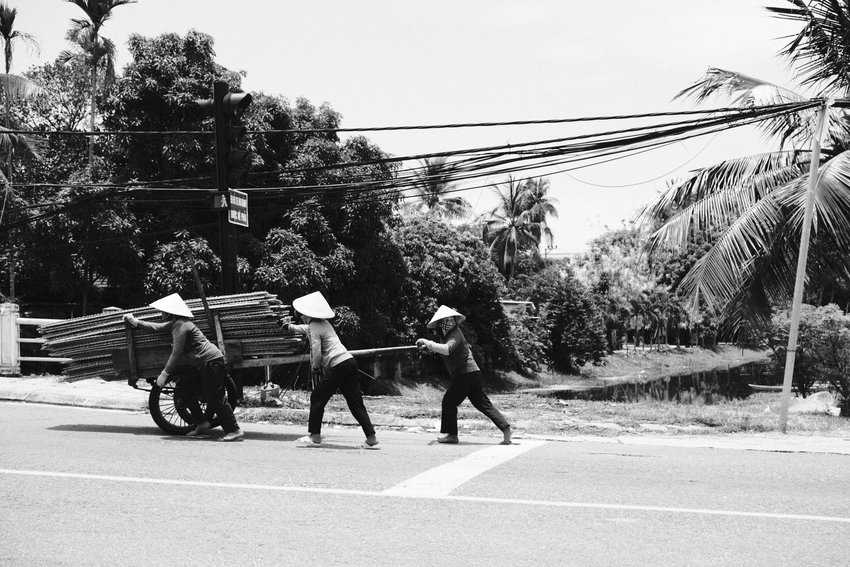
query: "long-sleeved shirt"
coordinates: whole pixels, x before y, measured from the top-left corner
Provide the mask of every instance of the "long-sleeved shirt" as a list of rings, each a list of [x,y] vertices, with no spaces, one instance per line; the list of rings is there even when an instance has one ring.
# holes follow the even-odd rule
[[[287,328],[292,332],[308,335],[311,351],[311,368],[315,370],[321,368],[326,369],[331,368],[353,357],[344,346],[330,323],[323,319],[313,319],[309,324],[301,325],[289,324]]]
[[[163,323],[159,323],[137,320],[139,327],[158,332],[170,331],[172,336],[172,351],[166,364],[164,370],[170,374],[174,372],[182,356],[198,364],[215,360],[223,357],[221,351],[207,339],[194,323],[187,319],[179,318]]]
[[[434,341],[426,340],[425,343],[429,351],[439,354],[443,357],[444,365],[452,378],[480,370],[475,361],[468,343],[459,326],[455,326],[447,333],[445,343],[439,343]]]

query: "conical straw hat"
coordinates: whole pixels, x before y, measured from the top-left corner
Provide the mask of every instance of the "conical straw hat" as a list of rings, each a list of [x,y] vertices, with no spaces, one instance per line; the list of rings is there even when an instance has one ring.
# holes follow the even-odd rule
[[[193,314],[179,294],[175,293],[158,300],[150,304],[150,306],[160,311],[177,316],[189,318],[193,318]]]
[[[465,316],[445,305],[441,305],[433,316],[428,324],[428,328],[434,328],[440,320],[452,317],[457,317],[456,323],[459,324],[465,320]]]
[[[292,304],[294,309],[299,313],[308,317],[318,319],[331,319],[336,315],[322,294],[317,291],[295,299]]]

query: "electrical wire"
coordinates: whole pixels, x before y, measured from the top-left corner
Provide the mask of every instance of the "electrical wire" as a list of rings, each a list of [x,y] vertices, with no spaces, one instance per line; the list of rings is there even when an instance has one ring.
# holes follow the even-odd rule
[[[812,101],[805,103],[774,105],[759,111],[738,112],[735,116],[716,117],[694,121],[683,121],[560,138],[549,140],[495,146],[450,152],[443,152],[413,156],[465,155],[476,151],[479,155],[465,158],[466,170],[452,163],[452,170],[464,174],[451,176],[443,173],[434,177],[441,180],[454,181],[514,172],[575,161],[583,161],[604,156],[608,153],[625,153],[628,145],[644,144],[649,148],[658,145],[664,145],[717,130],[722,130],[805,110],[821,103]],[[324,185],[243,188],[247,191],[287,191],[286,197],[303,195],[306,189],[315,194],[328,194],[329,190],[347,189],[351,191],[358,187],[363,191],[373,191],[372,197],[381,197],[380,190],[388,198],[409,198],[414,196],[398,195],[406,188],[410,188],[414,179],[421,183],[423,176],[413,176],[407,185],[400,184],[398,179]],[[69,208],[80,205],[99,197],[107,198],[117,194],[138,191],[173,191],[214,192],[214,189],[179,187],[146,187],[100,184],[109,190],[92,194],[63,206],[56,210],[32,216],[3,228],[4,232],[21,225],[60,214]],[[493,170],[493,166],[507,165],[521,161],[530,161],[571,154],[572,157]],[[385,160],[344,164],[339,167],[350,167],[403,159],[390,157]],[[551,145],[572,140],[572,145]],[[585,164],[566,171],[596,164]],[[655,141],[665,137],[672,137],[666,141]],[[83,187],[91,187],[91,184],[78,184]],[[708,128],[707,132],[692,132]],[[560,172],[550,172],[545,175],[552,175]],[[531,178],[545,174],[539,173]]]
[[[742,112],[744,110],[767,108],[777,105],[752,106],[746,109],[739,107],[724,107],[709,109],[658,112],[547,119],[438,124],[424,125],[410,125],[334,128],[304,128],[249,130],[245,133],[252,135],[348,132],[397,131],[486,127],[545,124],[556,124],[637,119],[659,117]],[[123,130],[101,131],[53,130],[36,130],[11,129],[3,131],[9,134],[40,135],[95,136],[130,135],[214,135],[216,131],[208,130]]]

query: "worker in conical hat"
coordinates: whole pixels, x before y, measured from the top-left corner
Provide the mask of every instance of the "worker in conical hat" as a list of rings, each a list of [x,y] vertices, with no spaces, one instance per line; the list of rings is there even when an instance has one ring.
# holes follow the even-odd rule
[[[196,436],[206,433],[211,427],[210,421],[213,415],[219,416],[225,435],[219,440],[230,441],[241,439],[243,434],[236,421],[232,408],[228,402],[226,393],[227,371],[224,357],[220,350],[206,338],[192,320],[194,315],[178,293],[174,293],[151,303],[150,307],[157,309],[162,315],[164,322],[158,323],[139,320],[129,313],[124,315],[124,320],[134,327],[139,327],[156,332],[170,332],[172,336],[172,351],[164,368],[156,380],[156,384],[162,387],[171,379],[181,358],[191,360],[197,367],[201,376],[201,394],[207,406],[202,419],[186,436]]]
[[[457,407],[468,397],[473,406],[484,414],[499,428],[503,435],[502,444],[511,444],[512,431],[508,422],[502,414],[492,403],[484,392],[481,373],[467,341],[460,328],[460,324],[466,319],[463,315],[450,307],[441,305],[428,323],[428,328],[437,329],[444,339],[444,343],[422,338],[417,339],[416,344],[421,352],[435,353],[441,356],[450,377],[451,382],[442,399],[441,436],[436,440],[440,443],[457,444],[458,440]]]
[[[326,404],[338,389],[342,392],[350,411],[361,427],[366,437],[363,448],[377,449],[379,445],[374,429],[363,401],[358,374],[359,370],[356,361],[341,342],[329,320],[336,315],[321,292],[317,291],[293,300],[293,308],[300,316],[304,324],[287,324],[287,329],[291,332],[305,335],[309,338],[311,357],[311,369],[314,385],[311,395],[308,429],[308,436],[299,440],[301,444],[312,446],[320,446],[322,441],[321,432],[322,420]]]

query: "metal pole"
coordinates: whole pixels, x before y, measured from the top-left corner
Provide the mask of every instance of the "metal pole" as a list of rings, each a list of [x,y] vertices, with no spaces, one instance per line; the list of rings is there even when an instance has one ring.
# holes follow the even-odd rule
[[[796,272],[795,286],[793,296],[790,329],[785,363],[780,414],[780,431],[786,434],[788,410],[796,355],[802,299],[805,281],[807,258],[809,246],[815,194],[817,187],[820,156],[820,143],[823,131],[828,103],[824,101],[818,108],[816,129],[811,142],[811,159],[808,185]]]
[[[229,122],[224,99],[229,90],[227,83],[222,81],[214,81],[214,104],[216,155],[216,186],[221,203],[228,204],[228,179],[227,170]],[[236,266],[233,228],[228,221],[228,209],[225,205],[219,212],[219,248],[222,262],[221,275],[222,289],[225,294],[231,294],[235,292],[235,278]]]

